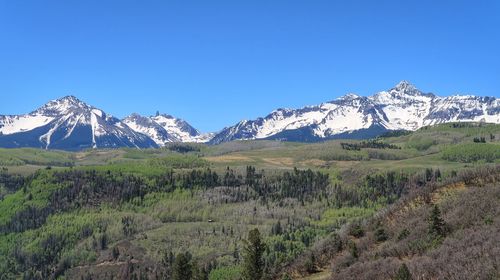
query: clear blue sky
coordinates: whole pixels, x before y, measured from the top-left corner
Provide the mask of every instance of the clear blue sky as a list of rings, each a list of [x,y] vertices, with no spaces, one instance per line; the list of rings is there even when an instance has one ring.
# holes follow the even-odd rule
[[[348,92],[369,95],[391,87],[401,80],[409,80],[422,90],[444,95],[463,93],[500,97],[500,1],[420,1],[319,1],[271,1],[232,1],[64,0],[25,1],[0,0],[0,114],[15,114],[26,113],[52,99],[71,94],[118,117],[134,112],[149,115],[157,110],[183,118],[202,131],[214,131],[243,119],[250,119],[264,115],[279,107],[300,107],[331,100]]]

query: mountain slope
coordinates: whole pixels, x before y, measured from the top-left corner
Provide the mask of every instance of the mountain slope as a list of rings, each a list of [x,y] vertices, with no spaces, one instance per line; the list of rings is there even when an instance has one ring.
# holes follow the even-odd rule
[[[254,120],[240,122],[233,126],[225,128],[214,136],[210,143],[215,144],[232,140],[249,139],[278,139],[292,141],[315,141],[336,138],[363,138],[370,137],[388,130],[415,130],[423,126],[448,122],[467,121],[481,121],[495,123],[500,123],[500,100],[492,97],[458,96],[439,97],[431,93],[424,93],[406,81],[402,81],[392,89],[380,92],[370,97],[364,97],[353,94],[348,94],[338,99],[315,106],[309,106],[299,109],[277,109],[265,117]]]
[[[100,110],[81,101],[73,96],[67,96],[50,102],[28,114],[17,116],[0,116],[0,146],[9,148],[22,147],[35,147],[51,149],[78,150],[88,148],[103,148],[126,147],[146,148],[158,146],[148,137],[134,131],[118,119]]]
[[[71,96],[52,101],[29,114],[19,115],[0,115],[0,148],[29,147],[72,150],[91,148],[137,147],[142,148],[163,146],[172,142],[206,142],[214,144],[236,140],[259,139],[311,142],[340,138],[353,139],[371,138],[390,130],[415,130],[424,126],[450,122],[477,122],[500,123],[500,100],[493,97],[478,97],[469,95],[442,97],[429,93],[424,93],[406,81],[402,81],[392,89],[380,92],[368,97],[361,96],[351,93],[332,101],[313,106],[309,106],[298,109],[277,109],[265,117],[252,120],[244,120],[215,134],[203,134],[183,120],[164,114],[147,117],[134,114],[120,120]]]
[[[411,279],[395,277],[402,266],[406,266],[409,275],[416,279],[497,279],[500,274],[500,234],[500,205],[498,201],[500,197],[500,166],[492,165],[463,170],[453,177],[442,181],[432,181],[423,186],[405,186],[410,192],[393,205],[380,211],[371,218],[344,227],[335,234],[316,243],[310,251],[297,258],[291,266],[285,270],[290,274],[302,278],[310,273],[311,279],[321,276],[325,279]],[[437,234],[431,230],[437,226],[431,219],[434,207],[439,210],[437,215],[442,221],[443,234]],[[307,267],[322,267],[323,273],[312,270],[307,271]],[[310,264],[311,256],[315,256],[314,263]]]
[[[123,122],[135,131],[149,136],[157,145],[162,146],[170,142],[205,142],[209,140],[210,134],[202,134],[188,123],[181,119],[176,118],[166,114],[158,114],[154,116],[144,117],[137,114],[133,114],[123,119]]]

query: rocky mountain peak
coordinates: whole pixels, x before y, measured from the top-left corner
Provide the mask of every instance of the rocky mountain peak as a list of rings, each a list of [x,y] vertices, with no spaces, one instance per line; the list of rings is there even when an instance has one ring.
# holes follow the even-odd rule
[[[205,142],[209,140],[206,135],[203,135],[184,120],[176,118],[168,114],[157,112],[152,116],[146,117],[136,114],[132,114],[124,119],[123,122],[133,130],[148,136],[160,146],[162,146],[170,142]]]
[[[414,85],[409,82],[405,80],[404,80],[400,82],[388,92],[395,94],[400,95],[406,95],[415,96],[422,95],[422,92],[415,87]]]
[[[76,97],[72,95],[70,95],[54,100],[50,101],[32,113],[47,115],[60,115],[75,112],[81,113],[89,111],[96,108],[87,104]]]
[[[362,97],[354,93],[349,93],[337,99],[342,100],[351,100],[358,99],[362,98]]]

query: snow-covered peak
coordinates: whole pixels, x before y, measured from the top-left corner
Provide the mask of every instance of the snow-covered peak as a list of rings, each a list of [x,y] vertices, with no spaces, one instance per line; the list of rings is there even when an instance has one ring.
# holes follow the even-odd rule
[[[152,139],[157,145],[162,146],[166,143],[171,142],[175,142],[179,140],[167,131],[160,125],[153,120],[152,117],[145,117],[140,115],[136,113],[134,113],[129,116],[123,119],[122,122],[124,123],[134,131],[146,135]]]
[[[274,110],[269,114],[285,114],[293,111],[293,109],[287,108],[279,108]],[[242,121],[246,121],[248,120],[244,120]]]
[[[122,121],[127,124],[127,123],[132,122],[139,123],[143,125],[149,124],[153,123],[152,122],[151,118],[145,117],[137,113],[133,113],[123,119]]]
[[[65,97],[50,101],[36,110],[28,114],[13,116],[0,116],[0,139],[5,147],[33,147],[75,150],[89,148],[112,147],[154,147],[158,146],[148,137],[135,132],[122,122],[101,110],[85,103],[74,96],[65,96]]]
[[[349,100],[358,99],[362,98],[362,97],[354,93],[349,93],[345,95],[338,98],[337,100]]]
[[[151,119],[164,128],[171,134],[176,136],[181,142],[198,142],[197,137],[201,135],[201,133],[184,120],[177,118],[167,114],[162,114],[155,116],[151,117]]]
[[[479,97],[471,95],[457,95],[446,97],[440,97],[430,93],[423,93],[408,81],[402,81],[392,88],[367,97],[351,93],[332,101],[296,109],[278,109],[263,117],[241,121],[233,126],[225,128],[216,134],[202,134],[185,121],[170,115],[157,113],[153,116],[145,117],[135,113],[122,120],[117,119],[71,95],[51,101],[31,113],[22,115],[0,116],[0,147],[34,147],[68,149],[81,149],[93,147],[153,147],[162,146],[169,142],[202,142],[219,143],[239,139],[279,139],[303,141],[314,141],[339,137],[372,137],[387,130],[414,130],[423,126],[446,122],[466,121],[500,123],[500,99],[493,97]]]
[[[69,95],[64,97],[48,102],[46,106],[58,106],[68,108],[81,108],[85,109],[89,108],[93,108],[93,107],[87,104],[73,95]]]
[[[407,81],[400,81],[396,86],[389,90],[389,92],[393,97],[412,96],[418,96],[422,95],[422,92],[415,87],[414,85]]]
[[[64,115],[70,113],[78,112],[80,113],[85,112],[89,112],[93,110],[101,111],[96,113],[103,115],[102,111],[94,107],[87,104],[74,96],[70,95],[54,100],[52,100],[33,112],[31,114],[54,115]]]
[[[134,112],[135,113],[133,113],[128,116],[124,118],[124,120],[128,119],[131,120],[135,120],[139,119],[143,120],[146,119],[144,120],[149,120],[149,118],[143,117],[143,116],[139,114]]]
[[[72,95],[69,95],[56,99],[56,101],[61,102],[65,102],[67,103],[76,105],[84,103],[84,102],[77,98],[76,96]]]
[[[210,135],[201,133],[184,120],[176,118],[168,114],[160,114],[159,111],[156,115],[147,117],[142,116],[137,114],[133,114],[125,118],[123,122],[135,131],[146,135],[155,141],[158,145],[162,146],[170,142],[205,142],[209,140]]]
[[[414,91],[418,89],[413,85],[413,84],[406,80],[403,80],[401,81],[393,88],[399,91]]]
[[[394,87],[387,91],[383,91],[379,92],[372,96],[368,97],[371,101],[378,105],[386,106],[387,105],[394,105],[403,106],[410,105],[416,103],[428,103],[436,96],[431,93],[423,93],[413,85],[407,81],[402,81]]]
[[[297,139],[301,141],[315,140],[336,137],[355,137],[352,135],[376,135],[386,130],[414,130],[426,125],[454,121],[482,121],[496,123],[500,123],[500,101],[492,97],[456,96],[442,98],[430,93],[424,93],[408,81],[402,81],[388,90],[379,92],[369,97],[365,97],[350,93],[334,100],[315,106],[309,106],[298,109],[281,110],[275,110],[266,117],[238,123],[231,127],[226,128],[213,137],[210,143],[217,143],[239,139]]]

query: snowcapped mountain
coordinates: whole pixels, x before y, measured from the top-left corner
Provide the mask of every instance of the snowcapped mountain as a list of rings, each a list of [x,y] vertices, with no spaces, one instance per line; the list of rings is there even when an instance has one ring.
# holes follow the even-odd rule
[[[79,150],[89,148],[104,148],[127,147],[146,148],[163,146],[171,142],[206,142],[214,144],[235,140],[254,139],[275,139],[293,141],[318,141],[337,138],[370,138],[390,130],[415,130],[424,126],[448,122],[477,122],[500,123],[500,99],[492,97],[480,97],[469,95],[457,95],[446,97],[440,97],[430,93],[424,93],[408,82],[402,81],[390,90],[380,92],[368,97],[361,96],[351,93],[332,101],[313,106],[309,106],[298,109],[277,109],[265,117],[252,120],[244,120],[215,134],[202,134],[183,120],[164,114],[146,117],[137,114],[133,114],[121,120],[81,101],[73,96],[68,96],[49,102],[31,113],[22,115],[0,115],[0,147],[34,147],[50,149]]]
[[[359,96],[351,93],[332,101],[315,106],[309,106],[299,109],[277,109],[265,117],[250,121],[244,120],[233,126],[225,128],[214,136],[209,142],[213,144],[234,140],[251,139],[277,139],[295,141],[314,141],[337,138],[363,138],[372,137],[389,130],[415,130],[423,126],[449,122],[464,121],[462,122],[478,121],[494,123],[500,123],[500,100],[493,97],[460,96],[440,97],[430,93],[423,93],[407,81],[402,81],[393,88],[387,91],[383,91],[369,97]]]
[[[157,145],[162,146],[170,142],[207,142],[210,138],[210,134],[202,134],[185,121],[166,114],[158,114],[154,116],[146,117],[137,114],[133,114],[122,120],[128,126],[135,131],[149,136]]]
[[[34,147],[70,150],[77,150],[89,148],[135,147],[140,148],[157,147],[156,143],[147,136],[136,132],[115,117],[107,114],[101,110],[86,104],[73,96],[68,96],[49,102],[31,113],[23,115],[0,116],[0,146],[12,148],[17,147]]]

